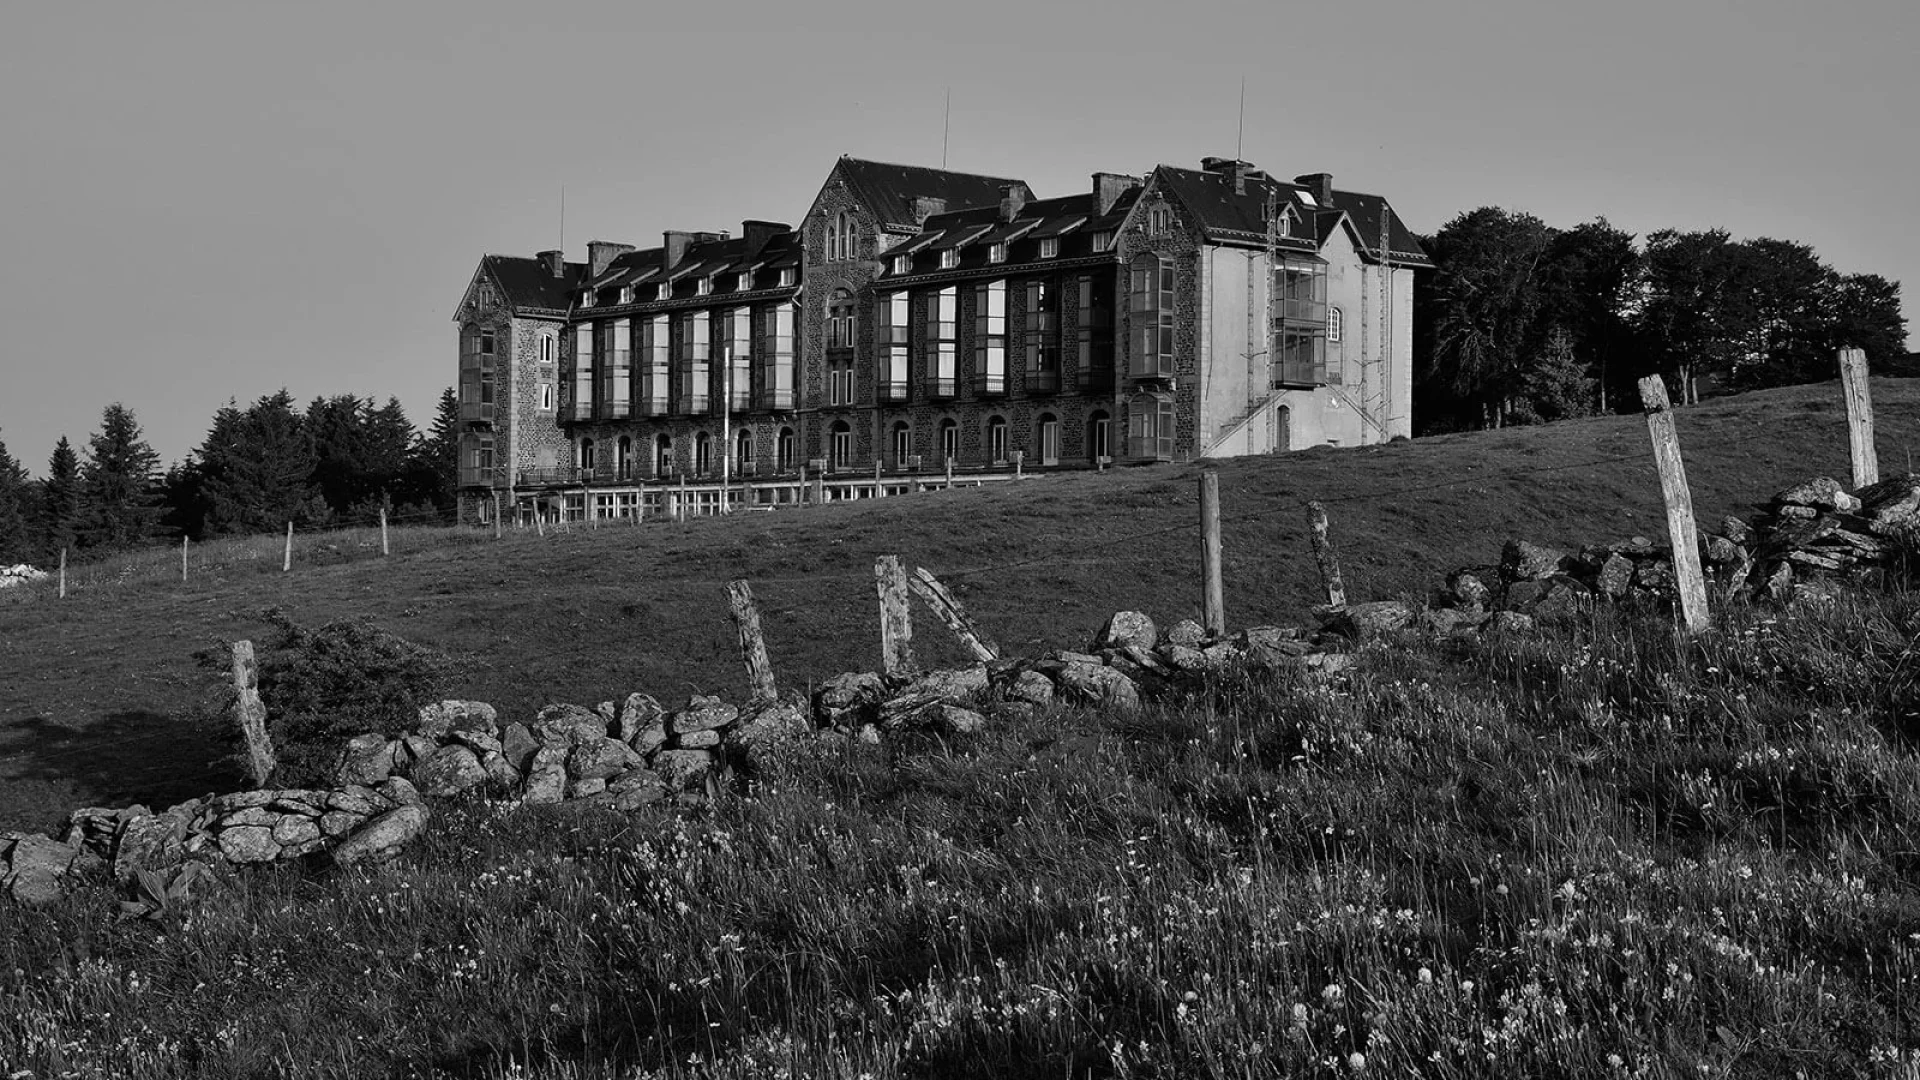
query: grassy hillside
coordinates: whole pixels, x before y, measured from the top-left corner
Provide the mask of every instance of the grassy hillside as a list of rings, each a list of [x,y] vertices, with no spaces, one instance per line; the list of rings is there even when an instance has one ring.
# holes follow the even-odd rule
[[[385,869],[330,874],[283,864],[208,883],[151,922],[115,918],[117,895],[98,883],[48,908],[0,912],[0,1075],[148,1080],[195,1077],[739,1078],[1143,1078],[1241,1077],[1903,1078],[1920,1068],[1920,771],[1912,747],[1920,605],[1912,595],[1724,613],[1714,634],[1682,643],[1665,614],[1610,611],[1534,636],[1368,646],[1336,682],[1226,678],[1132,718],[1055,708],[1027,720],[1001,714],[978,736],[883,747],[805,740],[765,767],[757,786],[696,815],[445,803],[425,836]]]
[[[1082,644],[1111,610],[1137,607],[1166,622],[1198,613],[1196,464],[1041,478],[1015,485],[704,521],[548,535],[402,530],[386,560],[367,535],[339,534],[300,544],[293,573],[280,574],[277,537],[206,547],[188,584],[177,581],[177,555],[163,551],[83,569],[64,604],[43,588],[0,598],[0,828],[51,828],[72,805],[142,799],[165,804],[221,785],[211,749],[179,724],[207,687],[189,654],[214,640],[265,634],[262,610],[278,606],[303,623],[357,616],[457,654],[469,663],[468,693],[520,716],[553,699],[593,703],[639,688],[663,697],[743,689],[721,586],[735,576],[754,582],[777,671],[792,684],[878,663],[871,570],[874,556],[894,552],[941,575],[1009,652]],[[1228,613],[1232,625],[1300,622],[1316,588],[1300,503],[1325,500],[1354,598],[1423,592],[1452,566],[1492,560],[1507,535],[1569,543],[1643,533],[1659,538],[1664,527],[1642,420],[1624,417],[1221,463]],[[1829,384],[1714,400],[1678,413],[1698,514],[1709,524],[1812,472],[1846,475],[1846,436],[1838,386]],[[1882,459],[1889,471],[1906,468],[1920,419],[1920,386],[1882,379],[1874,384]],[[935,660],[947,647],[928,620],[920,639]]]

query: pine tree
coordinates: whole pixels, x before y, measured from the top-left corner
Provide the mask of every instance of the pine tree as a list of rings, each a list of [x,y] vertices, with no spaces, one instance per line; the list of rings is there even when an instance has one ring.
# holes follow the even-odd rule
[[[28,478],[25,471],[6,449],[4,442],[0,442],[0,566],[8,566],[25,561],[31,551],[31,538],[28,526],[26,493]]]
[[[80,510],[76,530],[82,546],[99,550],[113,550],[134,547],[154,537],[161,511],[154,485],[159,457],[145,441],[133,412],[118,402],[104,409],[101,431],[90,438],[90,453],[80,472]]]
[[[309,480],[315,465],[315,454],[306,423],[296,410],[292,396],[285,390],[264,397],[243,411],[231,404],[221,410],[199,452],[201,463],[201,493],[205,508],[205,528],[212,534],[277,531],[290,521],[307,521],[312,487]]]
[[[455,505],[460,423],[460,407],[455,391],[450,387],[444,390],[437,404],[434,421],[428,434],[419,441],[416,450],[417,465],[423,474],[431,478],[432,488],[431,502],[437,507],[447,511]]]
[[[79,460],[68,439],[63,435],[58,441],[49,462],[48,478],[43,482],[39,530],[43,550],[51,553],[74,545],[80,504]]]

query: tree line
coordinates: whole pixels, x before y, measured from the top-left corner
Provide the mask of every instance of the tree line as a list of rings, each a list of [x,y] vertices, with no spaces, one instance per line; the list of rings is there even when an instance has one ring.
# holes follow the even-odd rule
[[[442,393],[430,430],[420,433],[394,397],[383,405],[351,395],[315,398],[302,410],[285,389],[244,407],[232,401],[217,412],[204,442],[164,473],[133,412],[119,402],[105,407],[99,432],[91,435],[83,458],[63,435],[52,451],[45,479],[34,480],[0,440],[0,565],[51,561],[64,549],[80,555],[119,552],[165,538],[187,536],[196,540],[283,529],[289,521],[304,529],[375,523],[382,510],[409,520],[452,520],[459,417],[455,394],[450,387]]]
[[[1437,266],[1415,289],[1415,421],[1422,433],[1538,422],[1639,407],[1633,384],[1649,373],[1665,376],[1675,401],[1696,402],[1703,388],[1732,392],[1834,378],[1839,347],[1861,347],[1876,374],[1913,374],[1898,283],[1874,274],[1839,274],[1805,244],[1768,238],[1734,241],[1725,230],[1657,230],[1640,240],[1602,218],[1562,230],[1524,212],[1485,207],[1458,215],[1422,242]]]

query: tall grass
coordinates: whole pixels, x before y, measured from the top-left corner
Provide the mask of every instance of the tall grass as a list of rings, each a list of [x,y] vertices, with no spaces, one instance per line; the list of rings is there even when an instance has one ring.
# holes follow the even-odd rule
[[[1131,719],[1072,709],[998,721],[977,738],[877,747],[821,741],[796,746],[708,812],[633,816],[469,803],[443,806],[428,839],[387,869],[340,874],[286,867],[230,876],[165,925],[117,920],[101,885],[45,912],[14,911],[0,948],[0,1063],[41,1076],[923,1077],[1578,1076],[1908,1076],[1920,1063],[1914,978],[1920,939],[1920,778],[1912,747],[1920,599],[1853,596],[1833,606],[1731,612],[1710,636],[1686,641],[1660,615],[1612,611],[1526,639],[1370,645],[1352,674],[1332,682],[1237,674]]]

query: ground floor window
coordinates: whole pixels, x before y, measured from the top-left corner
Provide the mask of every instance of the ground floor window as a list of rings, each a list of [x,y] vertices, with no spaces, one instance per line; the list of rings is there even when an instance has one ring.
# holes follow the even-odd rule
[[[1105,411],[1096,411],[1090,416],[1088,426],[1088,453],[1089,459],[1097,462],[1100,458],[1112,456],[1110,437],[1111,420]]]
[[[663,432],[657,438],[655,444],[654,471],[656,476],[663,477],[670,475],[673,471],[673,449],[671,437]]]
[[[845,421],[836,421],[831,430],[829,450],[829,468],[837,471],[851,468],[853,456],[853,439],[850,427]]]
[[[697,433],[695,437],[695,447],[694,470],[697,475],[703,476],[712,471],[712,457],[711,436],[706,432],[702,431]]]
[[[1128,453],[1133,459],[1167,461],[1172,459],[1175,430],[1175,406],[1172,396],[1164,393],[1147,393],[1136,396],[1128,402]]]
[[[949,418],[941,421],[940,430],[940,451],[943,464],[955,463],[959,455],[959,430],[956,420]]]
[[[1036,429],[1036,452],[1041,465],[1057,465],[1059,457],[1059,421],[1051,414],[1041,414]]]
[[[909,467],[912,456],[912,438],[910,425],[905,421],[896,421],[892,427],[891,436],[891,449],[893,462],[896,469],[903,469]]]
[[[1005,462],[1008,458],[1008,425],[1004,417],[994,416],[987,421],[986,430],[986,438],[990,460],[996,463]]]
[[[789,471],[794,467],[796,446],[795,441],[795,434],[791,428],[781,428],[776,439],[776,469],[782,472]]]

